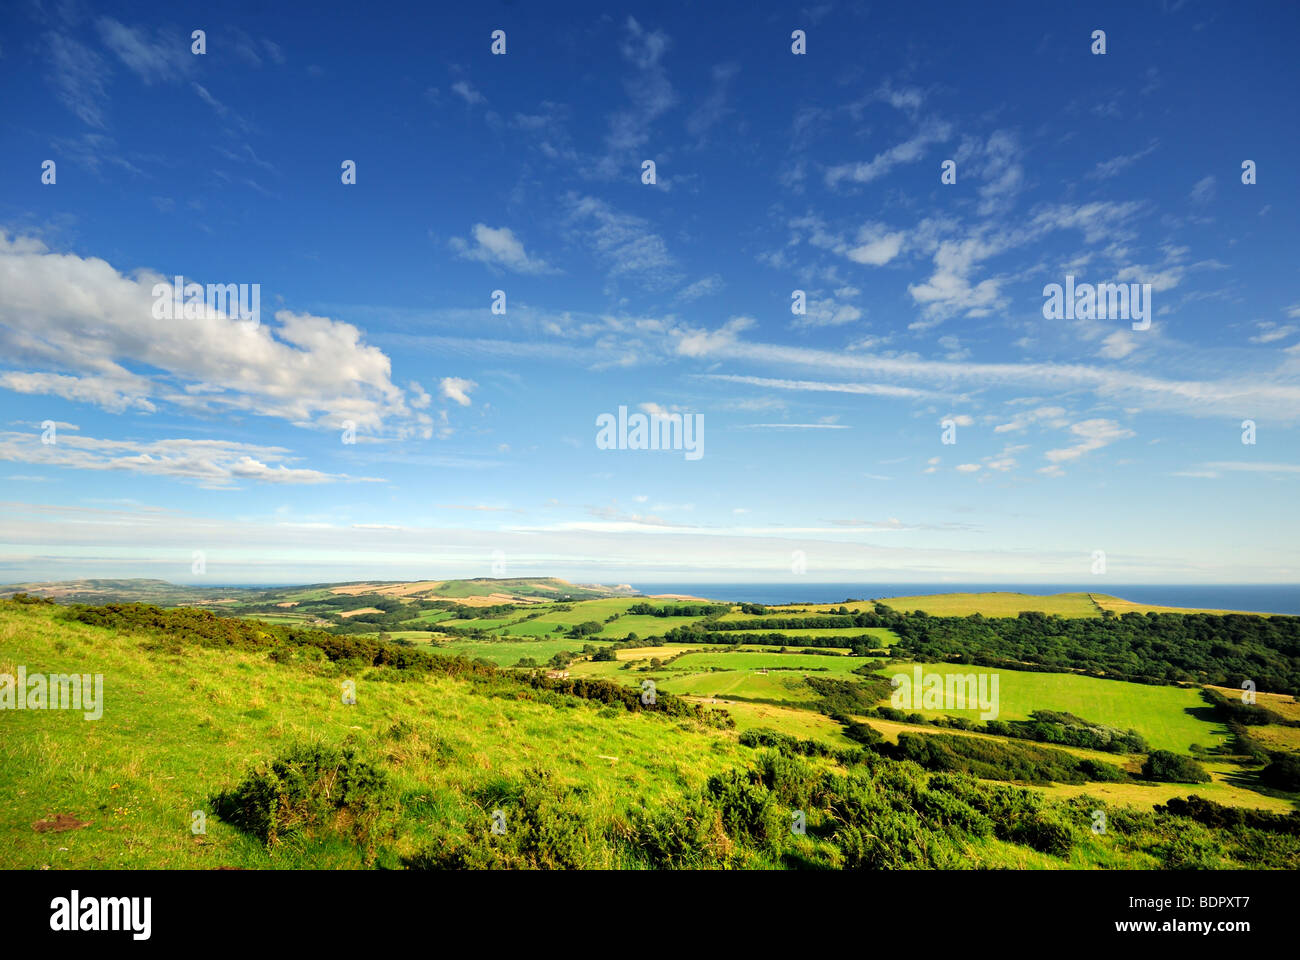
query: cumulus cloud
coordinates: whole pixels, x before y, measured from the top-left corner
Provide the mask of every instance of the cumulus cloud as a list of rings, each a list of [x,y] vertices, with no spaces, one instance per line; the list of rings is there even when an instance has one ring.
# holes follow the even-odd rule
[[[23,393],[55,395],[116,410],[152,410],[168,405],[209,412],[232,411],[284,419],[297,425],[336,428],[350,420],[362,431],[379,431],[390,423],[399,433],[419,428],[428,418],[412,412],[401,389],[391,381],[391,359],[379,348],[365,344],[361,331],[349,323],[282,309],[255,326],[206,307],[195,317],[156,318],[154,290],[170,299],[172,279],[144,269],[127,276],[102,259],[50,252],[39,240],[0,234],[0,354],[8,364],[24,364],[25,371],[0,370],[0,386]]]
[[[542,260],[529,257],[522,243],[509,227],[493,228],[479,222],[472,228],[472,242],[461,238],[452,238],[449,245],[462,258],[501,266],[519,273],[536,274],[551,272],[551,268]]]
[[[888,232],[876,224],[863,228],[859,235],[859,243],[844,252],[848,259],[860,264],[874,266],[882,266],[897,257],[903,247],[904,237],[903,232]]]
[[[444,377],[440,382],[440,392],[443,397],[449,399],[462,406],[470,406],[472,401],[468,393],[478,386],[475,381],[456,377]]]

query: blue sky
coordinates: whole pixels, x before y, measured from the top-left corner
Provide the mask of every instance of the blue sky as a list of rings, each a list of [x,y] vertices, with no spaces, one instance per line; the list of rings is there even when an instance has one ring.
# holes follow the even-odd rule
[[[304,17],[285,6],[14,3],[0,19],[0,172],[0,484],[0,581],[130,575],[215,583],[552,574],[586,582],[789,580],[797,574],[820,581],[1295,582],[1300,576],[1295,499],[1300,470],[1300,284],[1297,277],[1296,5],[1188,3],[1145,4],[842,4],[477,5],[469,14],[423,5],[403,14],[350,5]],[[598,448],[596,419],[619,409],[703,416],[703,454]],[[1150,328],[1136,331],[1128,318],[1045,319],[1043,288],[1075,282],[1150,284]],[[218,314],[157,318],[153,288],[178,274],[201,284],[260,284],[257,324]],[[806,31],[806,55],[791,53],[793,30]],[[490,53],[495,29],[506,31],[506,55]],[[191,53],[192,30],[205,30],[206,53]],[[793,290],[805,291],[807,312],[792,314]]]

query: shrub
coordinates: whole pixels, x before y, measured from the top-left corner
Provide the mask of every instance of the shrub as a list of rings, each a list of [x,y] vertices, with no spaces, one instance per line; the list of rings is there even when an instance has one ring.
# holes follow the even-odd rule
[[[586,802],[574,791],[562,792],[548,784],[546,771],[537,772],[538,779],[523,785],[509,780],[487,785],[475,792],[487,816],[478,816],[467,832],[445,835],[405,862],[409,868],[423,870],[450,869],[588,869],[609,867],[602,859],[607,849],[602,828],[594,822]],[[493,815],[500,809],[501,833],[493,833]]]
[[[1191,758],[1183,757],[1170,751],[1156,750],[1149,754],[1142,767],[1143,778],[1154,781],[1180,783],[1196,783],[1209,782],[1211,777],[1200,764]]]
[[[212,796],[213,809],[220,818],[263,841],[270,849],[290,838],[319,839],[333,835],[362,845],[368,862],[373,859],[375,841],[390,834],[397,805],[384,770],[359,756],[352,746],[336,747],[318,743],[298,743],[273,760],[256,765],[237,786]]]
[[[1300,791],[1300,756],[1293,754],[1280,754],[1260,774],[1260,780],[1268,786],[1287,791]]]

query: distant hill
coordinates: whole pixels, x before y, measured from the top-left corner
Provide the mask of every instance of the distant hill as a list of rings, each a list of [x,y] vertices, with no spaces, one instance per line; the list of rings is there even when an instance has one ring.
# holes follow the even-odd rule
[[[550,600],[581,600],[640,595],[628,585],[577,584],[558,578],[479,578],[467,580],[379,581],[358,581],[285,587],[211,587],[178,585],[156,579],[87,579],[67,581],[19,583],[0,587],[0,599],[23,593],[50,598],[63,603],[147,602],[166,606],[259,603],[300,599],[304,593],[355,595],[381,595],[409,599],[441,599],[458,601],[468,606],[485,606],[502,603],[523,603]]]

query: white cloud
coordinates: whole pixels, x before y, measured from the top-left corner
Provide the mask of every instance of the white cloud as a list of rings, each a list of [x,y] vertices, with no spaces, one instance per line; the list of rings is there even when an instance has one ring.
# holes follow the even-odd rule
[[[0,460],[64,467],[82,470],[116,471],[155,476],[163,476],[196,483],[206,488],[230,488],[242,479],[276,484],[314,484],[353,479],[375,482],[373,478],[356,478],[286,465],[294,460],[284,448],[217,440],[198,440],[181,438],[147,441],[100,439],[77,434],[59,436],[55,444],[41,443],[41,433],[0,432]]]
[[[1127,356],[1137,349],[1138,345],[1131,333],[1123,330],[1118,330],[1111,333],[1104,338],[1102,346],[1098,352],[1100,356],[1109,359],[1121,359]]]
[[[1092,171],[1086,176],[1090,179],[1102,180],[1112,178],[1118,175],[1126,169],[1153,152],[1158,146],[1158,141],[1152,141],[1145,149],[1129,155],[1121,155],[1106,161],[1098,162]]]
[[[725,285],[720,276],[715,274],[700,279],[684,288],[676,295],[676,299],[680,301],[691,302],[701,297],[711,295],[720,291]]]
[[[1203,204],[1208,202],[1213,199],[1215,192],[1216,178],[1212,175],[1207,175],[1195,184],[1190,194],[1192,201],[1199,204]]]
[[[1072,433],[1081,438],[1079,442],[1069,447],[1050,450],[1044,456],[1054,464],[1076,459],[1087,453],[1122,439],[1133,437],[1135,433],[1112,420],[1101,418],[1097,418],[1075,423],[1070,429]]]
[[[442,396],[453,401],[462,406],[471,406],[471,401],[469,394],[473,389],[477,387],[477,383],[471,380],[454,377],[444,377],[440,382],[440,391]]]
[[[781,367],[802,367],[826,374],[879,377],[921,381],[956,394],[959,384],[986,389],[998,386],[1066,391],[1084,389],[1112,403],[1123,403],[1146,410],[1158,409],[1198,417],[1235,416],[1243,407],[1288,423],[1300,418],[1300,388],[1284,365],[1275,370],[1257,369],[1216,380],[1176,380],[1111,365],[1044,362],[1006,363],[954,362],[746,341],[741,339],[738,330],[712,331],[685,328],[671,330],[679,353],[696,357]],[[785,389],[858,391],[821,380],[773,379]],[[920,390],[920,395],[935,396],[934,390]],[[740,382],[757,383],[757,378],[744,377]],[[873,385],[869,392],[886,392]]]
[[[1249,338],[1252,343],[1264,344],[1284,339],[1296,332],[1299,328],[1291,324],[1281,325],[1268,321],[1256,323],[1261,333]]]
[[[845,181],[864,184],[869,183],[887,174],[898,165],[913,162],[921,158],[932,144],[945,141],[951,136],[951,126],[944,122],[930,121],[923,124],[913,137],[878,154],[870,161],[835,165],[826,170],[825,179],[828,186],[833,188]]]
[[[880,266],[888,263],[898,256],[903,246],[905,235],[901,232],[885,232],[878,224],[863,228],[860,232],[858,245],[847,250],[845,256],[856,263],[873,266]]]
[[[613,180],[639,169],[640,160],[653,158],[640,156],[650,141],[655,122],[678,101],[662,62],[669,45],[669,37],[660,30],[647,31],[630,15],[625,22],[625,39],[619,47],[624,59],[634,67],[636,73],[623,84],[630,100],[628,107],[611,114],[605,142],[606,152],[597,160],[595,172],[599,176]]]
[[[254,326],[205,308],[200,317],[165,319],[154,317],[154,286],[170,298],[171,280],[146,269],[126,276],[102,259],[52,253],[35,238],[10,238],[0,232],[0,353],[9,364],[25,364],[27,372],[0,371],[0,385],[18,392],[52,394],[118,411],[131,408],[149,411],[167,404],[192,410],[241,412],[279,418],[298,425],[336,428],[349,419],[363,431],[378,431],[391,422],[402,432],[420,421],[406,403],[405,394],[390,379],[391,361],[379,348],[366,345],[358,327],[340,321],[284,310]]]
[[[569,209],[567,222],[572,229],[574,240],[588,246],[605,266],[611,279],[630,279],[650,289],[666,289],[680,283],[680,274],[663,238],[651,229],[647,221],[639,217],[618,211],[600,199],[570,193],[565,199]]]
[[[466,101],[470,106],[482,104],[487,102],[486,97],[469,83],[462,80],[452,84],[451,89]]]
[[[519,273],[536,274],[551,272],[551,268],[542,260],[528,257],[522,243],[508,227],[492,228],[478,222],[472,229],[472,243],[458,237],[451,239],[450,246],[462,258],[501,266]]]
[[[1023,430],[1030,424],[1048,420],[1049,425],[1060,428],[1066,426],[1067,422],[1063,419],[1066,413],[1065,408],[1054,406],[1047,406],[1016,414],[1009,422],[994,427],[994,433],[1000,433]]]
[[[157,81],[165,82],[180,79],[190,72],[194,58],[189,49],[190,41],[188,32],[180,32],[159,30],[152,41],[143,29],[128,27],[111,18],[102,17],[96,23],[103,42],[121,61],[147,84]]]

